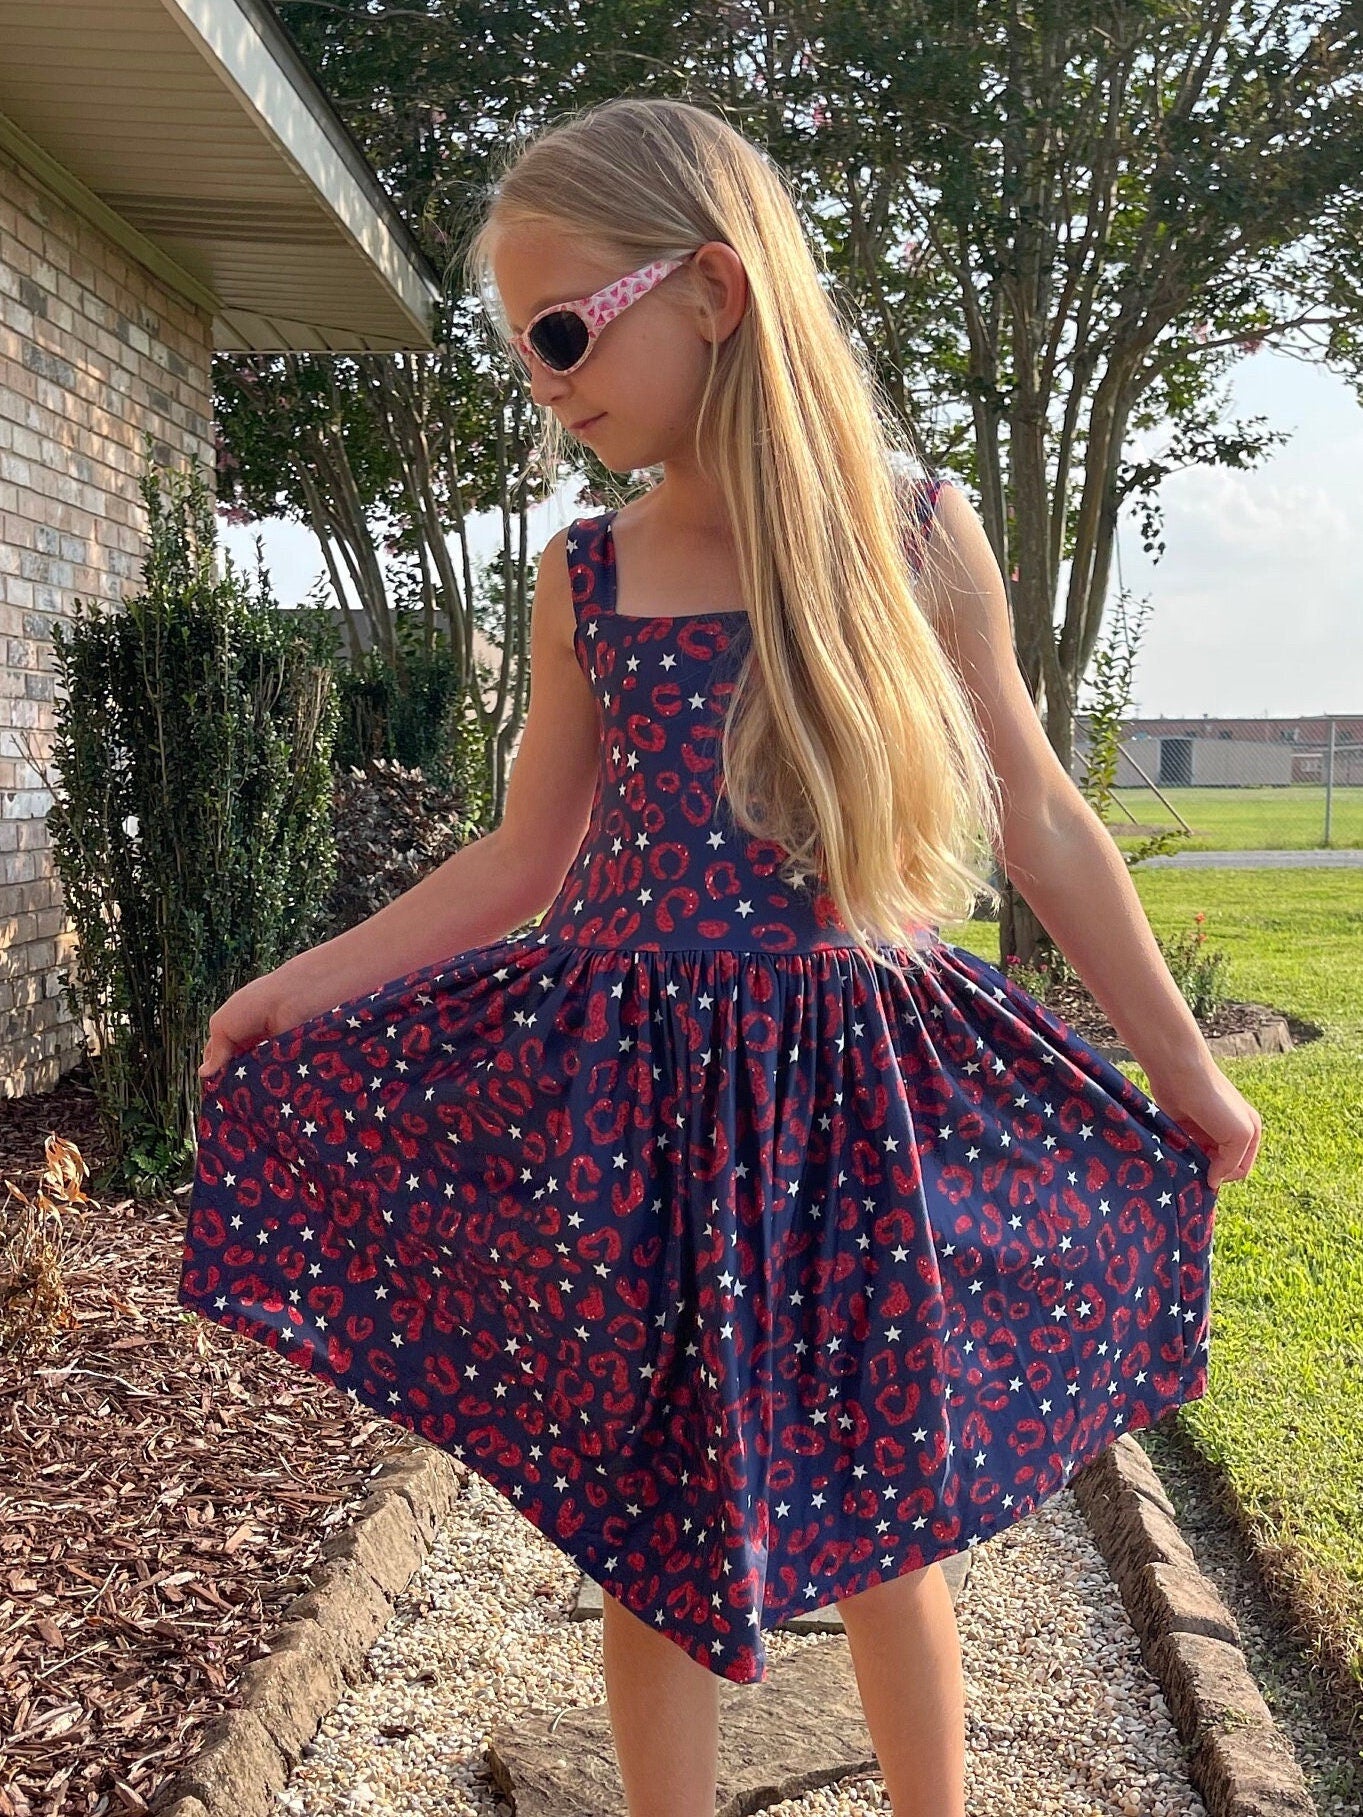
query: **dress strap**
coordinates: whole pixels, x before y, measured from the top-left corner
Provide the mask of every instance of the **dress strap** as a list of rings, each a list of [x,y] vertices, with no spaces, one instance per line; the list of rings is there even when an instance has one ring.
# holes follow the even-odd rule
[[[904,548],[911,570],[916,574],[921,571],[936,518],[937,505],[942,490],[952,482],[944,476],[914,475],[908,482],[909,499],[913,509],[913,521],[908,527],[905,535]]]
[[[608,525],[615,512],[609,511],[600,515],[578,517],[570,523],[566,539],[566,555],[576,622],[580,626],[586,618],[596,616],[613,609],[615,591],[614,553]]]

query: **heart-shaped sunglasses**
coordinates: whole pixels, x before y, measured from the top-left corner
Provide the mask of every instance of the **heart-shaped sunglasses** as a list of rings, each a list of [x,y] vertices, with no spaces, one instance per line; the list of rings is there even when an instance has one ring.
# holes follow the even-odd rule
[[[657,260],[615,281],[587,297],[550,306],[539,312],[520,334],[510,336],[510,345],[528,370],[532,353],[548,368],[559,373],[570,373],[584,362],[603,327],[695,255],[693,251],[679,258]]]

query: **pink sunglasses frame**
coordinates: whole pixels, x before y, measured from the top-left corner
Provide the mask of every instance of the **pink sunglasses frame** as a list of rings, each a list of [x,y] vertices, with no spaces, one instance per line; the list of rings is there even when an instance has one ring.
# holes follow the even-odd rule
[[[577,315],[588,329],[588,343],[580,359],[568,368],[553,367],[542,361],[546,370],[561,375],[575,371],[589,358],[601,330],[633,303],[639,300],[670,274],[696,255],[694,250],[678,258],[658,260],[616,280],[589,296],[548,306],[537,313],[521,333],[510,337],[510,345],[528,371],[538,356],[530,346],[528,338],[536,323],[547,316],[567,312]]]

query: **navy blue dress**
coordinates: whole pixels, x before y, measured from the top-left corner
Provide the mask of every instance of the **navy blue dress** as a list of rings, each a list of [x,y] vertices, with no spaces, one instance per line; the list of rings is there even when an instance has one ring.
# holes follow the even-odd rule
[[[1116,1067],[997,969],[925,928],[891,954],[925,960],[904,985],[857,951],[826,895],[779,881],[781,847],[738,831],[715,792],[723,713],[750,631],[744,614],[618,616],[610,513],[577,519],[568,539],[578,657],[599,700],[604,737],[590,830],[539,928],[462,951],[266,1039],[205,1080],[180,1297],[189,1308],[254,1339],[465,1461],[608,1592],[719,1676],[744,1683],[767,1677],[764,1629],[981,1543],[1034,1511],[1117,1438],[1206,1393],[1213,1205],[1206,1152]],[[936,496],[921,493],[924,536]]]

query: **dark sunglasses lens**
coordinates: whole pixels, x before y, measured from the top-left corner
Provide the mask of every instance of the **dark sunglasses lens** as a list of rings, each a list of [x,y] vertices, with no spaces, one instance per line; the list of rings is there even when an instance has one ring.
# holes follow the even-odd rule
[[[564,310],[543,317],[535,325],[529,336],[530,344],[538,357],[551,368],[565,370],[576,364],[586,352],[589,340],[587,326],[577,314]]]

